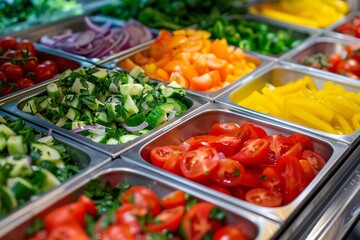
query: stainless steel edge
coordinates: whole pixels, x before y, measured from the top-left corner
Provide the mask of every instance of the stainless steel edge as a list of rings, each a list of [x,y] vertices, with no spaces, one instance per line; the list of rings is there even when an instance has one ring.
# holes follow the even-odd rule
[[[59,195],[63,189],[75,183],[80,179],[86,176],[98,168],[110,162],[112,158],[79,143],[68,139],[56,133],[52,133],[52,135],[55,139],[64,144],[68,147],[69,154],[71,155],[74,162],[80,163],[81,161],[78,157],[87,156],[88,165],[79,171],[79,173],[74,176],[70,178],[60,185],[49,191],[41,194],[37,196],[34,200],[29,201],[20,207],[10,213],[2,219],[0,219],[0,239],[5,232],[10,229],[18,222],[27,217],[31,215],[31,213],[36,206],[42,206],[42,199],[51,199]],[[44,128],[25,121],[26,124],[32,127],[36,130],[45,133],[49,131]],[[0,116],[8,116],[14,120],[18,119],[18,118],[4,112],[0,111]]]
[[[43,204],[35,207],[32,215],[22,219],[12,226],[7,232],[6,237],[17,236],[32,224],[31,222],[34,218],[44,216],[48,211],[57,207],[75,200],[81,193],[81,189],[93,178],[99,178],[106,181],[109,181],[113,184],[123,181],[133,185],[142,185],[153,189],[160,198],[176,189],[184,191],[198,198],[212,203],[218,206],[227,212],[233,224],[239,221],[239,224],[247,227],[246,232],[252,235],[251,239],[264,240],[274,236],[281,226],[277,223],[242,209],[229,206],[223,202],[206,194],[203,194],[181,183],[177,183],[160,175],[155,174],[135,164],[131,161],[123,159],[117,159],[91,173],[85,178],[80,179],[77,183],[62,189],[59,195],[55,197],[49,198],[43,201]],[[258,231],[254,234],[255,226]]]
[[[188,89],[185,89],[188,94],[202,98],[207,98],[205,99],[213,100],[217,98],[221,95],[228,91],[232,86],[235,83],[241,81],[248,76],[251,76],[254,72],[267,66],[270,62],[274,61],[278,61],[276,59],[271,57],[260,54],[255,54],[252,52],[244,51],[245,53],[256,57],[260,59],[261,63],[259,66],[252,71],[245,75],[241,77],[237,80],[225,87],[217,91],[209,92],[204,92],[196,91]],[[122,55],[121,57],[102,62],[100,63],[104,65],[102,66],[107,66],[111,68],[117,68],[121,69],[120,67],[116,65],[117,62],[132,56],[138,52],[146,51],[149,45],[144,46],[133,52],[125,55]],[[154,79],[152,80],[162,83],[164,82]]]
[[[149,138],[155,133],[161,131],[166,128],[179,122],[181,122],[184,117],[202,106],[209,101],[195,96],[186,96],[185,101],[191,102],[192,106],[184,113],[144,134],[134,140],[124,144],[112,145],[103,144],[97,143],[85,137],[83,137],[68,130],[64,129],[44,120],[42,120],[30,114],[21,111],[17,106],[25,102],[32,97],[40,95],[45,93],[45,89],[38,91],[29,91],[28,93],[21,96],[21,99],[17,99],[2,106],[2,109],[7,112],[23,118],[38,125],[48,128],[52,128],[56,132],[67,137],[68,138],[81,143],[99,151],[110,156],[114,158],[118,157],[123,152],[128,150],[134,146],[141,143],[145,141]]]
[[[54,78],[47,80],[43,82],[37,83],[34,85],[28,88],[17,91],[8,95],[2,96],[0,98],[0,107],[4,104],[14,100],[20,98],[26,94],[27,94],[33,91],[42,89],[47,85],[54,82],[58,81],[58,77],[54,77]],[[92,66],[89,62],[83,61],[80,60],[71,56],[65,56],[60,54],[60,53],[52,51],[51,49],[47,49],[42,46],[38,44],[34,43],[35,46],[37,51],[44,53],[53,55],[71,60],[76,62],[79,63],[80,67],[88,67]]]
[[[135,164],[137,164],[149,170],[190,186],[200,191],[205,192],[218,197],[229,204],[243,208],[265,217],[283,224],[289,222],[306,204],[315,194],[319,188],[333,172],[336,167],[344,160],[341,156],[349,150],[349,145],[343,143],[324,138],[314,133],[300,130],[283,124],[279,122],[270,121],[250,114],[230,108],[224,105],[211,103],[205,106],[201,109],[182,121],[180,125],[169,128],[164,131],[162,135],[158,135],[145,145],[141,146],[139,145],[127,152],[121,155],[121,158],[133,160]],[[180,139],[171,132],[178,128],[182,132],[191,131],[185,136],[188,137],[198,134],[204,134],[208,133],[194,128],[190,122],[197,117],[203,115],[210,120],[206,114],[214,112],[219,114],[221,116],[221,121],[225,121],[230,118],[225,115],[231,115],[237,118],[239,124],[244,121],[263,127],[270,134],[282,134],[287,136],[293,133],[302,133],[308,135],[316,143],[315,147],[324,157],[327,161],[327,163],[317,176],[297,198],[288,205],[276,208],[269,208],[258,206],[218,192],[202,185],[165,171],[151,164],[141,155],[142,151],[149,150],[147,145],[155,146],[167,144],[177,144],[184,140],[184,135]],[[164,134],[171,136],[171,140],[167,139],[160,140]]]
[[[290,227],[283,232],[282,237],[284,239],[345,239],[347,234],[351,228],[358,220],[360,216],[360,167],[359,163],[360,149],[358,146],[351,154],[346,162],[342,165],[334,176],[330,179],[304,211],[300,213]]]
[[[259,72],[251,79],[246,79],[243,84],[236,89],[232,87],[232,92],[225,96],[225,95],[215,100],[215,102],[221,103],[238,109],[247,113],[255,116],[273,121],[279,122],[304,131],[312,132],[322,137],[346,143],[352,146],[356,146],[356,145],[360,140],[360,130],[348,135],[340,135],[332,134],[301,125],[295,123],[284,119],[272,116],[258,112],[254,110],[249,109],[236,104],[230,98],[231,95],[239,91],[248,85],[256,82],[258,78],[274,70],[282,70],[292,72],[296,75],[308,75],[314,79],[318,88],[322,88],[323,86],[319,84],[327,81],[331,81],[342,86],[346,89],[353,91],[355,90],[360,91],[360,81],[351,79],[345,77],[341,77],[334,74],[326,74],[321,71],[309,71],[309,69],[299,67],[284,63],[274,64],[265,69],[261,72]],[[291,80],[289,78],[289,83]],[[292,80],[299,79],[297,78]]]

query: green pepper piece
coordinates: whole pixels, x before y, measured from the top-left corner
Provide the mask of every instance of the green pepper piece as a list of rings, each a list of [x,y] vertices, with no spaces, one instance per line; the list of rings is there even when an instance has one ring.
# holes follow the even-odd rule
[[[291,48],[295,48],[296,47],[302,43],[302,40],[293,40],[290,45]]]
[[[233,25],[229,25],[225,27],[225,35],[227,36],[231,36],[235,34],[236,32],[236,30],[234,26]]]
[[[283,30],[278,30],[276,33],[276,35],[278,39],[278,41],[281,41],[285,43],[286,44],[290,43],[291,41],[291,37],[289,33],[287,31]]]
[[[241,39],[238,46],[242,49],[246,50],[251,51],[255,48],[253,40],[250,38],[244,38],[242,39]]]
[[[250,28],[242,25],[237,25],[237,28],[236,28],[238,32],[241,36],[244,36],[253,38],[255,34],[254,35],[254,31]]]
[[[274,44],[276,45],[272,48],[271,49],[274,54],[278,54],[283,53],[289,50],[289,47],[287,47],[284,41],[279,41],[279,40]]]
[[[241,39],[241,37],[239,33],[235,33],[235,34],[231,36],[227,36],[227,40],[229,44],[237,46],[239,46],[239,43]]]
[[[264,46],[263,45],[263,50],[268,51],[270,51],[271,47],[272,44],[276,36],[274,33],[270,32],[266,34],[266,42]]]
[[[212,31],[215,38],[219,38],[220,39],[225,37],[224,28],[223,23],[221,21],[217,20],[215,24],[214,23],[213,31]]]
[[[256,23],[258,24],[254,25],[254,29],[257,33],[259,32],[263,33],[267,33],[269,30],[269,26],[267,24],[261,23]]]

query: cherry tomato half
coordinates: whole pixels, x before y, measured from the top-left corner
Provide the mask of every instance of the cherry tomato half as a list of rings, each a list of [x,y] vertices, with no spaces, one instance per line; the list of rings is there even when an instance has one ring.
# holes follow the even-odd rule
[[[211,179],[213,182],[218,184],[222,186],[235,186],[239,184],[244,174],[245,169],[244,168],[238,161],[228,158],[224,158],[219,161],[219,168],[215,172],[211,174]]]
[[[308,160],[311,165],[316,172],[319,172],[324,166],[326,162],[325,161],[320,155],[314,152],[309,150],[305,150],[303,153],[302,158]]]
[[[236,160],[240,163],[246,166],[254,166],[258,165],[267,161],[267,158],[270,150],[270,146],[269,142],[265,139],[251,139],[246,142],[241,150],[237,153],[230,158],[232,158]]]
[[[231,122],[229,123],[217,123],[213,125],[212,126],[209,132],[210,135],[214,135],[215,136],[227,134],[232,135],[236,135],[240,129],[240,127],[237,123],[233,123]]]
[[[313,151],[314,149],[313,141],[307,136],[303,134],[298,133],[294,133],[296,134],[293,134],[288,137],[294,144],[299,143],[300,143],[304,151],[305,150],[309,150]]]
[[[166,209],[175,208],[173,207],[181,206],[185,206],[187,201],[186,198],[186,193],[180,190],[176,190],[176,191],[170,193],[162,198],[160,202],[162,206]]]
[[[266,207],[277,207],[281,205],[282,201],[282,197],[281,193],[262,188],[254,188],[247,192],[245,197],[246,201],[250,202],[254,204]]]
[[[167,230],[170,232],[175,231],[179,226],[182,218],[185,212],[185,207],[183,206],[179,206],[170,209],[166,209],[161,212],[155,217],[154,222],[147,223],[146,225],[146,229],[151,232],[161,232],[165,230]]]
[[[213,237],[213,240],[246,240],[248,239],[241,229],[235,226],[224,226],[216,231]]]
[[[150,157],[152,164],[153,164],[158,167],[162,168],[164,165],[172,156],[181,154],[184,151],[182,147],[181,146],[173,145],[168,145],[164,146],[161,146],[153,148],[150,153]]]

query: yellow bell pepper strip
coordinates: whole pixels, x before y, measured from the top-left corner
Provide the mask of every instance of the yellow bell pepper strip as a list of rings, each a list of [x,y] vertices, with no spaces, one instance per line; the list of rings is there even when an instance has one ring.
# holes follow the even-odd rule
[[[246,95],[240,94],[240,91],[230,96],[231,100],[244,107],[291,121],[303,125],[334,134],[350,134],[360,129],[360,93],[356,93],[348,91],[343,87],[332,82],[325,82],[322,90],[317,90],[316,86],[312,79],[308,76],[304,76],[304,78],[298,80],[284,85],[275,87],[274,85],[265,82],[265,88],[257,83],[256,88],[261,89],[261,93],[256,90],[250,93],[246,98],[241,97]],[[274,82],[280,82],[275,80]]]
[[[280,0],[278,1],[269,3],[269,2],[256,5],[249,8],[250,13],[256,14],[282,21],[298,25],[311,27],[318,28],[323,28],[328,26],[334,23],[346,15],[349,10],[349,8],[346,2],[339,0]]]

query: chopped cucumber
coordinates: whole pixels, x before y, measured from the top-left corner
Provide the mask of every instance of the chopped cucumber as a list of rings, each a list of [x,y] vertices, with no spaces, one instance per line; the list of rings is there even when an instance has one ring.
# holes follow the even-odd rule
[[[45,110],[46,110],[47,107],[51,104],[52,100],[50,97],[48,98],[47,98],[40,102],[38,106],[38,111],[41,112]]]
[[[186,105],[179,100],[174,98],[168,98],[167,97],[166,102],[171,103],[174,105],[174,110],[176,111],[176,115],[178,115],[187,110],[189,108]]]
[[[133,84],[134,82],[134,80],[131,75],[127,74],[122,74],[121,78],[121,82],[124,84]]]
[[[138,135],[130,134],[125,134],[127,135],[123,135],[119,137],[119,142],[123,144],[133,140],[139,137]]]
[[[119,116],[118,115],[116,111],[116,106],[119,105],[113,102],[111,104],[110,102],[107,106],[107,112],[111,118],[115,119]]]
[[[26,102],[22,110],[23,111],[27,113],[34,114],[38,112],[37,109],[36,105],[35,98],[33,98]]]
[[[186,93],[182,88],[178,88],[170,87],[170,83],[167,87],[162,87],[161,90],[162,95],[166,98],[174,98],[179,99],[183,98],[186,94]]]
[[[0,184],[0,198],[1,208],[5,209],[9,211],[10,211],[16,208],[18,205],[17,201],[14,195],[11,190],[7,187],[5,186],[1,186]]]
[[[80,119],[81,115],[80,111],[72,107],[70,107],[66,115],[67,118],[73,121],[76,121]]]
[[[59,81],[60,81],[68,77],[72,72],[72,70],[70,69],[65,70],[61,75],[60,74]]]
[[[49,146],[52,146],[54,143],[54,139],[50,134],[49,136],[45,136],[41,138],[37,139],[38,142],[43,143]]]
[[[104,81],[105,79],[108,75],[108,70],[106,69],[98,69],[100,70],[92,74],[93,77],[95,77],[95,80],[98,81]]]
[[[51,83],[47,85],[47,93],[49,97],[50,97],[53,102],[59,102],[60,98],[60,93],[58,88],[56,84],[55,83]]]
[[[23,200],[29,200],[33,194],[34,195],[36,192],[36,191],[32,184],[28,181],[25,179],[18,177],[14,177],[16,178],[9,178],[7,181],[7,187],[11,190],[14,195],[16,199]]]
[[[88,136],[91,140],[92,138],[92,141],[99,143],[103,143],[102,142],[106,141],[106,134],[102,135],[96,134],[92,134]]]
[[[146,82],[148,81],[148,77],[145,73],[145,72],[141,67],[137,66],[135,66],[129,73],[132,77],[137,78],[141,76],[143,81]]]
[[[139,97],[141,96],[143,92],[144,86],[140,84],[124,84],[120,86],[120,92],[122,96],[126,96],[127,95]]]
[[[24,139],[22,135],[17,135],[15,136],[10,136],[8,140],[7,141],[7,149],[9,153],[10,154],[26,154],[27,152],[27,146],[24,141]]]
[[[30,162],[26,155],[21,155],[13,156],[15,155],[10,155],[0,162],[0,165],[6,164],[10,164],[12,167],[10,172],[9,173],[10,176],[13,177],[24,177],[29,176],[33,173]]]
[[[162,108],[158,107],[156,107],[156,108],[152,110],[146,119],[146,122],[148,122],[150,129],[155,128],[155,127],[160,125],[166,121],[167,121],[167,117],[166,113]]]
[[[51,172],[44,168],[42,168],[38,171],[36,172],[37,178],[42,180],[42,181],[38,183],[42,191],[47,191],[52,189],[57,186],[61,184],[61,183]]]
[[[6,119],[2,116],[0,116],[0,123],[6,124],[7,123]]]
[[[171,103],[165,103],[158,106],[158,107],[162,109],[168,114],[172,111],[174,110],[174,105]]]
[[[32,143],[31,146],[31,151],[34,152],[40,152],[40,156],[38,159],[39,162],[46,160],[53,162],[57,161],[61,159],[61,155],[60,154],[56,149],[41,143]]]
[[[5,134],[6,138],[10,138],[8,137],[13,136],[17,134],[10,128],[4,124],[0,124],[0,133],[1,133]]]
[[[110,91],[114,93],[120,93],[119,89],[118,88],[114,83],[110,83],[109,90]]]
[[[125,120],[126,125],[130,126],[134,127],[132,126],[137,126],[143,123],[146,119],[146,115],[142,113],[141,113],[134,115]]]
[[[101,111],[103,112],[99,112],[95,113],[94,122],[100,124],[100,125],[109,126],[110,122],[108,117],[106,113],[107,112]]]
[[[129,117],[139,112],[139,110],[136,105],[134,101],[131,97],[130,95],[126,95],[123,100],[122,103],[123,108],[126,110],[126,116]]]
[[[0,152],[4,150],[7,146],[7,142],[6,135],[4,133],[0,132]]]
[[[63,117],[62,117],[56,122],[56,126],[63,127],[67,121],[69,119],[65,116]]]
[[[106,144],[110,145],[114,145],[119,144],[119,141],[117,139],[113,138],[109,138],[106,143]]]
[[[90,109],[95,111],[96,110],[101,106],[103,106],[103,103],[101,102],[97,99],[96,99],[94,104],[89,104],[86,106]]]
[[[94,84],[90,82],[85,80],[80,80],[78,77],[74,82],[71,88],[71,91],[74,93],[79,94],[83,92],[83,91],[87,91],[89,95],[93,94],[95,89],[95,84]]]
[[[73,121],[71,124],[71,129],[74,129],[85,126],[86,125],[84,121]]]

